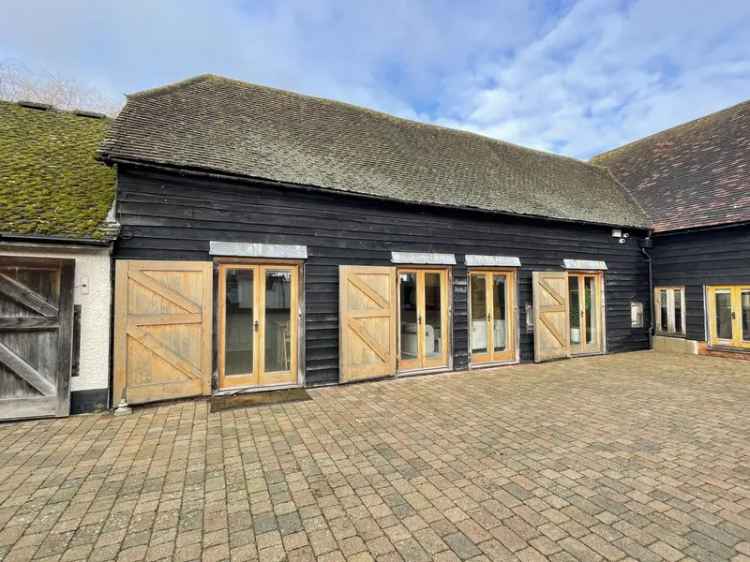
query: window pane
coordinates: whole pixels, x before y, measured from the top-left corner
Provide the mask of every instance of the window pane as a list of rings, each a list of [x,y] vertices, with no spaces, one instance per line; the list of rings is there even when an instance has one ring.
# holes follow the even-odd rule
[[[253,301],[254,297],[253,276],[253,271],[245,269],[231,269],[226,272],[226,294],[225,307],[226,311],[225,326],[225,375],[245,374],[252,372],[253,358]]]
[[[292,274],[288,271],[270,271],[266,272],[265,283],[265,368],[265,372],[288,371],[291,365],[291,297],[291,290]]]
[[[570,343],[577,344],[581,343],[580,324],[580,311],[579,288],[579,277],[569,277],[569,305],[570,327]]]
[[[750,291],[742,291],[741,295],[742,311],[742,339],[746,341],[750,341]]]
[[[674,289],[674,329],[675,333],[682,333],[683,329],[682,322],[682,289]]]
[[[660,323],[659,328],[661,332],[668,332],[668,303],[667,290],[663,288],[660,292]]]
[[[471,305],[471,319],[472,323],[471,332],[471,339],[472,353],[484,353],[488,351],[487,325],[486,281],[485,275],[470,275]]]
[[[493,275],[493,327],[494,351],[502,351],[506,349],[507,343],[507,332],[506,328],[507,324],[506,311],[507,311],[506,294],[506,277],[503,275]]]
[[[416,279],[416,273],[411,272],[400,274],[400,301],[401,343],[401,359],[412,359],[416,358],[418,353],[417,322],[417,302]]]
[[[637,302],[631,302],[631,328],[639,328],[643,327],[643,303]]]
[[[597,316],[595,312],[595,279],[592,277],[585,277],[584,286],[585,284],[585,295],[584,306],[586,318],[586,343],[589,344],[593,343],[596,334],[597,326]]]
[[[441,290],[442,274],[433,272],[427,272],[424,274],[425,294],[425,353],[428,358],[440,356],[442,354],[444,343],[444,336],[442,326],[442,313]]]
[[[717,329],[717,337],[721,339],[732,340],[731,295],[729,292],[717,292],[715,295],[715,301]]]

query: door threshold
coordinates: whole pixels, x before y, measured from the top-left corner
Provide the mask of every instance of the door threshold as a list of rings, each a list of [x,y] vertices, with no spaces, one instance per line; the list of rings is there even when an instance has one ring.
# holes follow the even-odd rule
[[[212,393],[212,396],[229,396],[243,394],[248,394],[260,392],[266,392],[276,390],[282,390],[298,388],[303,388],[302,384],[294,383],[296,384],[282,384],[257,386],[259,385],[232,388],[217,390]]]
[[[495,362],[491,362],[476,364],[469,364],[469,370],[474,370],[486,368],[514,365],[515,365],[520,363],[519,359],[513,359],[511,360]]]
[[[591,356],[606,355],[606,351],[599,351],[595,352],[584,352],[570,355],[570,358],[575,358]]]
[[[447,372],[451,372],[453,369],[449,366],[445,366],[441,367],[422,369],[414,369],[403,371],[401,371],[396,374],[396,378],[429,374],[434,374]]]

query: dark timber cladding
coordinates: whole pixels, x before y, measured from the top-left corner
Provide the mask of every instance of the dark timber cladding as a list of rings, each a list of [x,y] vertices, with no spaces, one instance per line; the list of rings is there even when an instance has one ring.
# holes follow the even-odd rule
[[[685,286],[687,339],[705,340],[704,286],[720,284],[747,284],[750,279],[750,225],[737,225],[691,232],[664,234],[655,237],[652,253],[654,260],[654,281],[656,286]]]
[[[305,377],[309,386],[338,382],[338,265],[390,265],[390,251],[456,253],[457,264],[453,269],[453,369],[462,369],[468,366],[467,272],[464,262],[465,253],[520,256],[519,293],[521,359],[532,360],[532,337],[526,330],[525,305],[531,301],[531,270],[561,270],[563,258],[606,260],[608,267],[605,277],[607,352],[625,351],[648,348],[648,329],[630,329],[630,301],[649,302],[647,264],[638,248],[638,240],[645,232],[632,229],[626,245],[611,236],[610,227],[417,205],[257,183],[251,180],[231,181],[183,173],[179,174],[120,164],[118,183],[118,218],[123,230],[115,251],[115,259],[209,260],[209,240],[308,245],[309,256],[305,263]]]

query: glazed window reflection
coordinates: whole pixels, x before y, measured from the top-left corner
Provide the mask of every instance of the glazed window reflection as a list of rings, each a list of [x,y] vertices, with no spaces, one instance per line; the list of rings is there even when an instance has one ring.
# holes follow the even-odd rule
[[[400,273],[399,279],[400,303],[401,360],[415,359],[418,355],[418,337],[417,314],[417,288],[416,273],[412,272]]]
[[[245,269],[227,270],[225,283],[226,293],[225,305],[226,309],[224,371],[226,375],[248,374],[252,372],[253,358],[253,328],[254,296],[253,271]]]
[[[442,307],[441,275],[439,273],[427,272],[424,275],[425,293],[425,353],[427,357],[437,357],[442,354],[443,346]]]
[[[276,271],[271,270],[266,271],[265,282],[265,372],[289,371],[291,364],[291,335],[290,331],[291,321],[291,292],[292,274],[288,271]]]

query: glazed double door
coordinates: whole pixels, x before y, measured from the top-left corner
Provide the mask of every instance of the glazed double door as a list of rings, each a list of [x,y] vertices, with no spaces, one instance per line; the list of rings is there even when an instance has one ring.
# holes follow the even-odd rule
[[[750,348],[750,285],[737,285],[735,286],[711,286],[707,288],[707,310],[709,318],[710,344],[746,348]]]
[[[570,352],[574,354],[589,353],[600,353],[603,348],[601,309],[601,294],[602,276],[597,273],[575,273],[569,272],[568,279]]]
[[[471,365],[509,361],[515,359],[514,316],[515,272],[484,271],[471,271],[470,276],[470,325]]]
[[[294,265],[252,265],[224,264],[219,267],[219,386],[223,389],[240,387],[297,384],[298,267]]]
[[[398,269],[399,285],[400,357],[399,371],[448,367],[449,336],[448,299],[448,274],[446,269]]]

